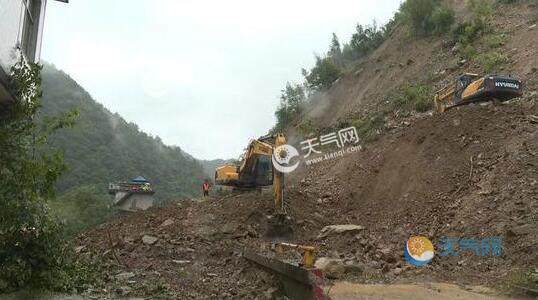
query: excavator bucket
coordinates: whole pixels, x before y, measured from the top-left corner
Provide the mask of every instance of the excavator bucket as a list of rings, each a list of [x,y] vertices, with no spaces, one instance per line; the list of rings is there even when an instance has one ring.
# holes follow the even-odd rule
[[[268,216],[266,222],[266,226],[265,237],[274,240],[287,240],[292,238],[294,234],[293,226],[294,224],[293,219],[285,213],[278,213],[273,215]]]

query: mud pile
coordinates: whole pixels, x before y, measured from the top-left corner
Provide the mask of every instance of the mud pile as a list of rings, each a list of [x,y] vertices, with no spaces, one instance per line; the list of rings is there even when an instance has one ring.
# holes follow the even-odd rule
[[[421,118],[407,126],[395,129],[375,142],[367,145],[364,151],[320,164],[308,169],[305,177],[296,181],[288,194],[296,218],[305,220],[300,236],[307,243],[317,244],[322,250],[321,255],[359,262],[375,274],[386,274],[384,280],[423,277],[443,281],[458,281],[464,283],[491,284],[517,269],[538,265],[538,219],[538,134],[537,125],[538,105],[519,102],[501,106],[470,106],[450,111],[442,115]],[[503,238],[503,255],[499,257],[478,257],[470,253],[463,253],[458,256],[435,257],[430,266],[418,270],[406,264],[403,255],[404,242],[412,235],[424,235],[437,244],[442,237],[469,238],[480,239],[494,236]],[[322,227],[331,224],[358,224],[366,228],[358,234],[316,240],[316,235]]]
[[[80,255],[96,256],[104,265],[104,290],[88,291],[88,294],[97,294],[101,297],[136,296],[144,296],[186,299],[227,298],[272,299],[277,291],[278,284],[271,275],[256,268],[242,258],[243,248],[255,245],[261,230],[258,225],[264,211],[259,209],[269,205],[266,201],[262,201],[257,193],[252,193],[251,199],[239,199],[235,196],[198,202],[187,200],[162,208],[120,216],[110,222],[83,234],[78,239]],[[243,194],[241,198],[249,198]]]

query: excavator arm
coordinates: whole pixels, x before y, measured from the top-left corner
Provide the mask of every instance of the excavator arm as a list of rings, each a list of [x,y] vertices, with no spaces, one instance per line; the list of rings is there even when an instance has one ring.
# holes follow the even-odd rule
[[[275,134],[277,135],[266,136],[250,142],[243,156],[239,165],[229,164],[217,168],[215,174],[215,181],[217,184],[229,186],[239,189],[248,188],[257,188],[272,184],[274,197],[274,215],[268,216],[267,223],[266,237],[282,238],[289,237],[293,234],[291,218],[286,214],[284,204],[284,174],[275,169],[272,165],[272,155],[285,155],[279,147],[286,144],[286,137],[282,134]],[[270,180],[263,180],[268,178]]]

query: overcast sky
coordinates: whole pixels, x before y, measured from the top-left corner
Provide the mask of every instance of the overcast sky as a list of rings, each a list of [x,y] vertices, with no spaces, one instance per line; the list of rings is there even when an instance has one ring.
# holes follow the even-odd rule
[[[309,0],[237,1],[179,0],[72,0],[67,4],[48,0],[42,54],[42,59],[52,63],[72,76],[99,102],[150,134],[160,136],[166,144],[180,146],[183,150],[200,159],[235,158],[239,156],[250,139],[266,134],[275,122],[274,112],[279,102],[280,91],[287,81],[301,81],[300,69],[314,65],[314,53],[326,53],[333,31],[344,41],[348,41],[357,23],[366,24],[375,19],[379,23],[385,23],[399,6],[400,0],[356,1],[348,0],[317,1]]]

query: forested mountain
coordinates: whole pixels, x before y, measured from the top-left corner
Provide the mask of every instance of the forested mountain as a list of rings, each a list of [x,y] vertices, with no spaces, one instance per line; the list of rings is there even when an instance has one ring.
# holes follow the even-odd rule
[[[57,186],[60,195],[70,189],[82,186],[93,186],[96,190],[106,192],[109,182],[128,180],[139,175],[146,177],[154,184],[157,199],[164,200],[176,199],[196,194],[205,175],[201,164],[178,147],[164,145],[159,137],[153,137],[139,130],[136,124],[126,122],[121,116],[112,113],[96,101],[76,82],[66,74],[49,64],[45,64],[42,73],[42,87],[43,91],[41,117],[54,115],[76,108],[79,114],[74,127],[60,130],[50,138],[49,144],[62,150],[68,170],[62,177]]]

